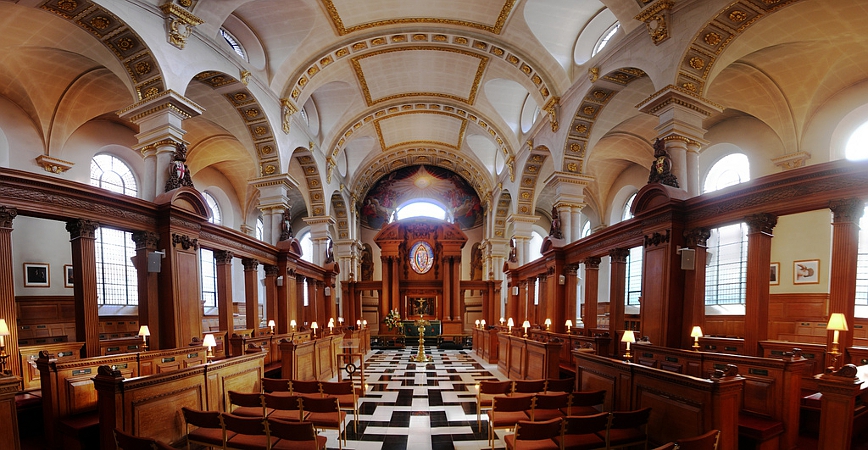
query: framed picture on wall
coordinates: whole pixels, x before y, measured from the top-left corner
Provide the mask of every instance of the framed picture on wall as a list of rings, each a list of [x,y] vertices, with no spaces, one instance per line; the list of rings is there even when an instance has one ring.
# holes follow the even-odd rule
[[[772,262],[770,266],[770,285],[780,285],[780,262]]]
[[[819,284],[819,277],[820,261],[816,259],[812,260],[806,260],[794,261],[793,272],[793,284]]]
[[[64,265],[64,287],[69,288],[74,288],[73,266],[71,265]]]
[[[24,287],[50,287],[49,264],[45,263],[23,263],[24,271]]]

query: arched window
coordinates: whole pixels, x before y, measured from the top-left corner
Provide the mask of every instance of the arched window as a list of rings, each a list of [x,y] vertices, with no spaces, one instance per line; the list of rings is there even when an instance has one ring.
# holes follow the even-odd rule
[[[400,207],[396,212],[396,216],[397,220],[401,220],[414,217],[430,217],[442,220],[447,220],[447,213],[445,209],[439,205],[429,201],[421,200],[406,204]]]
[[[207,192],[202,192],[203,196],[212,213],[210,219],[209,217],[209,222],[213,224],[222,225],[222,217],[220,209],[218,204],[215,198]]]
[[[581,235],[582,238],[589,236],[591,233],[591,229],[590,222],[586,221],[582,228]]]
[[[308,231],[304,231],[299,239],[299,243],[302,251],[302,259],[309,262],[313,262],[313,245],[310,232]]]
[[[856,281],[856,293],[855,297],[856,309],[856,317],[864,318],[868,317],[868,205],[867,203],[865,209],[860,221],[857,270]]]
[[[132,238],[132,233],[110,228],[100,227],[95,232],[95,247],[98,305],[138,305],[137,274],[130,258],[136,255],[136,248]],[[93,157],[91,164],[91,185],[133,197],[137,196],[137,188],[135,179],[129,166],[117,157],[109,154],[100,154]]]
[[[643,247],[639,246],[630,249],[627,257],[626,266],[625,301],[625,305],[632,306],[639,306],[640,302],[642,283],[642,273]]]
[[[708,260],[706,271],[706,305],[743,305],[745,301],[747,261],[747,226],[745,222],[713,229],[707,242]],[[749,180],[749,162],[747,157],[740,153],[733,153],[722,158],[711,167],[704,183],[704,192],[710,192],[744,182]]]
[[[845,150],[845,157],[849,160],[859,160],[868,159],[868,121],[859,127],[853,132],[848,141]]]
[[[221,37],[225,40],[240,57],[246,61],[248,60],[246,53],[243,47],[240,43],[237,38],[224,28],[220,28],[219,32]]]
[[[632,207],[632,204],[637,194],[636,192],[629,197],[624,206],[622,214],[622,220],[627,220],[633,218],[633,215],[631,211]]]
[[[264,222],[261,216],[257,219],[255,231],[256,234],[256,238],[260,240],[264,240]]]
[[[205,308],[212,308],[217,307],[216,282],[217,277],[216,270],[216,264],[212,250],[200,248],[200,268],[202,292],[201,293],[202,299]]]
[[[118,158],[109,154],[98,154],[93,157],[91,164],[91,185],[114,192],[134,197],[137,197],[137,185],[132,172],[128,165]]]
[[[611,40],[620,28],[620,23],[616,22],[605,31],[598,40],[594,47],[592,52],[592,56],[593,56],[600,52]]]
[[[541,249],[543,241],[543,236],[538,232],[534,230],[531,237],[530,244],[530,248],[527,262],[534,261],[542,257]]]

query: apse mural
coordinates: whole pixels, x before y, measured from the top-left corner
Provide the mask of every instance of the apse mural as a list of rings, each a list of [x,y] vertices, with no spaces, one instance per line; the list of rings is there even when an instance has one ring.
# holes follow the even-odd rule
[[[483,218],[482,208],[478,196],[472,187],[462,178],[448,169],[426,166],[412,166],[399,169],[380,179],[368,192],[362,203],[360,210],[361,225],[376,229],[393,220],[396,209],[411,200],[430,199],[444,206],[455,222],[465,229],[481,226]]]

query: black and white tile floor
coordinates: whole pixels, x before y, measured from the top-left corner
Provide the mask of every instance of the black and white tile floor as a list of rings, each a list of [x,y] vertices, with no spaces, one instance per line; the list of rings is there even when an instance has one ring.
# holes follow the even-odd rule
[[[455,350],[425,349],[434,359],[427,363],[417,363],[410,360],[417,352],[416,346],[400,350],[375,350],[368,354],[365,368],[366,394],[359,398],[360,417],[358,432],[354,431],[351,414],[347,418],[347,448],[362,450],[381,450],[404,449],[422,450],[475,449],[489,448],[487,423],[484,415],[481,429],[476,426],[476,385],[479,380],[506,379],[494,365],[485,363],[470,350]],[[338,448],[337,431],[322,431],[328,438],[328,449]],[[498,430],[495,448],[502,448],[504,431]]]

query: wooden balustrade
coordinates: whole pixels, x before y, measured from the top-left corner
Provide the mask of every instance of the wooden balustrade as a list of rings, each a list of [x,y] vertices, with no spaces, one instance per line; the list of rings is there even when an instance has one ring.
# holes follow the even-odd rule
[[[229,358],[167,373],[161,373],[128,380],[121,371],[114,370],[109,366],[100,366],[93,382],[98,395],[100,439],[101,448],[115,448],[113,430],[117,428],[137,436],[152,438],[168,444],[180,440],[186,433],[181,408],[185,406],[197,410],[229,411],[228,391],[259,392],[261,379],[264,375],[264,353]]]

